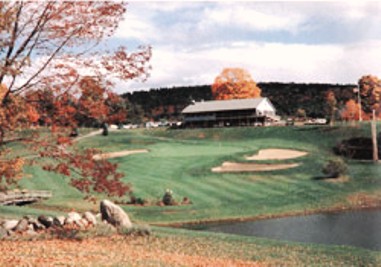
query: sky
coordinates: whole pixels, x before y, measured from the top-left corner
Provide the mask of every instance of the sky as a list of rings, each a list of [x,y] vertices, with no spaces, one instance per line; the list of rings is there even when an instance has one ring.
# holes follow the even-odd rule
[[[371,74],[381,78],[381,1],[316,1],[282,1],[278,2],[260,1],[215,1],[199,2],[131,1],[128,6],[126,15],[111,43],[125,45],[133,51],[138,45],[151,45],[153,54],[150,64],[152,69],[146,82],[134,81],[118,83],[117,91],[121,93],[154,88],[211,84],[224,68],[242,68],[248,71],[256,82],[286,82],[355,84],[361,76]]]

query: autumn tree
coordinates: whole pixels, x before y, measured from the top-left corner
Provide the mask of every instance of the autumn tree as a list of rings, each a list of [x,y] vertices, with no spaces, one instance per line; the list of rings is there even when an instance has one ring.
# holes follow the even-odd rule
[[[359,106],[357,102],[356,104],[356,101],[352,99],[351,99],[347,101],[343,110],[341,114],[342,119],[350,121],[358,120],[359,118]]]
[[[326,95],[326,111],[330,118],[330,125],[333,126],[335,118],[335,114],[337,110],[337,101],[335,95],[335,93],[331,90],[329,90]]]
[[[79,85],[81,92],[81,96],[78,102],[78,114],[81,118],[78,119],[90,125],[94,122],[98,124],[105,122],[108,114],[108,108],[105,104],[106,90],[104,86],[102,86],[101,81],[95,79],[91,77],[85,77],[79,81]]]
[[[61,173],[72,177],[72,185],[85,192],[104,192],[114,195],[121,195],[129,190],[129,186],[121,182],[122,175],[116,171],[116,166],[106,161],[93,159],[94,150],[79,151],[65,148],[73,142],[66,136],[75,121],[79,98],[85,93],[93,97],[93,91],[103,90],[106,96],[113,88],[115,80],[143,79],[147,78],[148,62],[151,56],[151,47],[140,47],[134,52],[128,52],[124,46],[111,51],[106,50],[103,45],[114,33],[126,12],[127,5],[122,2],[89,1],[3,1],[0,4],[0,176],[0,182],[8,184],[15,182],[21,175],[23,165],[28,163],[25,159],[13,157],[6,147],[7,143],[21,141],[16,135],[42,118],[51,124],[53,130],[50,137],[38,138],[34,136],[25,137],[21,140],[32,147],[37,156],[50,158],[49,163],[44,169]],[[96,114],[91,103],[86,103],[90,115],[107,116],[107,108]],[[46,105],[39,105],[47,98],[50,102]],[[96,83],[85,79],[90,75]],[[81,99],[86,102],[84,95]]]
[[[236,99],[253,98],[260,97],[261,93],[261,90],[256,84],[249,73],[245,70],[240,68],[225,68],[220,75],[217,76],[212,86],[212,93],[215,99],[219,100]]]
[[[361,77],[358,83],[360,92],[362,109],[363,109],[365,113],[370,114],[372,113],[372,110],[375,110],[378,115],[380,112],[381,107],[380,103],[381,99],[381,80],[376,77],[376,76],[367,75],[362,77]]]
[[[109,115],[106,121],[109,123],[116,124],[118,125],[122,123],[125,123],[127,119],[128,111],[127,104],[125,100],[117,94],[113,92],[108,92],[107,98],[105,100],[105,104],[107,107],[109,112],[108,113]]]

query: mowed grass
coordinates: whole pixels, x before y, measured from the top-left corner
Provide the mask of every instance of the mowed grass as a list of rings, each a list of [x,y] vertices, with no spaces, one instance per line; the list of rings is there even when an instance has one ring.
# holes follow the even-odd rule
[[[366,124],[363,128],[343,127],[281,127],[247,128],[180,130],[141,130],[112,132],[109,137],[98,136],[84,140],[80,143],[81,147],[94,147],[107,151],[118,151],[128,149],[148,149],[149,153],[131,155],[126,157],[112,159],[112,161],[119,164],[119,170],[125,173],[124,181],[132,184],[135,195],[153,204],[160,200],[166,189],[171,189],[178,203],[185,197],[189,198],[193,204],[187,205],[164,207],[153,205],[143,206],[124,206],[135,221],[160,224],[171,223],[207,221],[274,216],[316,210],[323,210],[338,204],[346,205],[348,196],[356,192],[370,192],[380,190],[381,182],[379,175],[381,169],[380,165],[350,161],[350,181],[345,183],[332,183],[313,179],[321,175],[321,170],[327,159],[335,156],[331,148],[342,139],[369,134],[368,128]],[[228,160],[232,161],[245,162],[244,155],[251,155],[264,148],[287,148],[303,150],[309,153],[306,157],[281,161],[301,163],[299,167],[287,170],[252,173],[212,173],[211,168],[217,166]],[[278,161],[266,161],[274,163]]]
[[[333,183],[313,179],[321,175],[321,168],[328,159],[335,156],[331,148],[341,140],[358,136],[369,136],[369,124],[362,127],[284,127],[172,130],[123,130],[110,133],[108,137],[96,136],[81,140],[76,146],[82,148],[96,148],[106,152],[119,151],[129,149],[148,149],[148,153],[136,154],[111,160],[119,165],[119,170],[125,173],[124,181],[130,183],[136,196],[148,200],[151,205],[145,206],[123,206],[135,223],[165,224],[268,217],[328,209],[339,204],[343,206],[349,205],[347,198],[355,193],[381,194],[381,165],[368,162],[348,161],[350,181],[343,183]],[[381,264],[380,253],[357,248],[338,246],[311,245],[269,240],[260,238],[196,232],[171,228],[154,227],[154,231],[161,239],[173,241],[175,251],[191,251],[200,255],[207,253],[257,261],[276,266],[376,266]],[[69,178],[43,171],[37,165],[24,169],[29,176],[20,181],[20,188],[52,190],[54,197],[44,202],[22,207],[0,207],[0,212],[3,217],[20,217],[25,215],[60,214],[71,209],[80,210],[97,210],[97,206],[82,199],[84,195],[69,185]],[[300,163],[299,167],[280,171],[249,173],[212,173],[211,168],[219,165],[226,161],[246,162],[245,156],[254,154],[259,150],[266,148],[283,148],[307,151],[308,155],[304,157],[280,161],[284,163]],[[193,201],[191,205],[161,207],[154,204],[163,196],[165,189],[172,189],[176,200],[180,202],[184,196]],[[273,160],[266,163],[277,163]]]
[[[331,148],[341,140],[351,137],[369,135],[369,124],[362,127],[330,127],[326,126],[316,127],[271,127],[181,130],[156,129],[152,130],[123,130],[112,132],[106,137],[100,135],[83,139],[75,145],[80,148],[96,148],[105,152],[119,151],[130,149],[148,149],[148,153],[136,154],[110,160],[119,164],[119,170],[125,174],[124,181],[132,185],[135,196],[146,200],[151,204],[146,206],[123,206],[135,221],[160,224],[254,218],[284,215],[326,209],[338,204],[346,205],[348,196],[357,192],[381,192],[381,166],[371,163],[347,161],[350,168],[349,181],[345,183],[331,183],[313,178],[321,176],[321,170],[328,158],[335,157]],[[25,168],[26,176],[20,183],[21,188],[48,190],[53,192],[54,197],[42,203],[20,208],[20,212],[37,213],[40,208],[46,211],[60,212],[72,209],[97,209],[96,205],[83,200],[84,195],[69,185],[69,178],[43,171],[37,165]],[[245,156],[254,154],[265,148],[284,148],[308,151],[308,155],[304,157],[279,161],[283,163],[300,163],[299,167],[286,170],[250,173],[212,173],[211,168],[221,165],[225,161],[246,162]],[[166,189],[172,189],[176,200],[180,203],[185,196],[192,201],[191,205],[162,207],[155,205],[162,197]],[[8,207],[0,207],[0,212],[11,215],[18,214]],[[278,163],[274,160],[266,163]],[[128,201],[127,196],[121,200]]]

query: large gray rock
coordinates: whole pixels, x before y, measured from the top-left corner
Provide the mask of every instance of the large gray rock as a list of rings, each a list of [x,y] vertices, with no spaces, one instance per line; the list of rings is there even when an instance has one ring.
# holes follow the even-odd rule
[[[6,230],[12,230],[16,227],[19,222],[18,220],[5,220],[4,222],[3,220],[2,227],[3,228]]]
[[[102,220],[106,221],[110,224],[116,227],[132,228],[132,224],[128,216],[121,207],[108,200],[102,200],[100,204],[100,210],[102,218]]]

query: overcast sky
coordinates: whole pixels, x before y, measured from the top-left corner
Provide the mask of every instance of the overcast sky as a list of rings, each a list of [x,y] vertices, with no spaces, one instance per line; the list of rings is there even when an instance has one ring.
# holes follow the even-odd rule
[[[174,86],[211,84],[223,68],[232,67],[245,68],[256,82],[356,83],[361,76],[369,74],[381,77],[381,1],[322,2],[301,1],[293,2],[284,1],[278,2],[259,1],[231,2],[210,1],[206,2],[159,2],[134,1],[129,3],[125,20],[120,26],[113,43],[122,44],[132,49],[139,45],[151,45],[153,50],[151,75],[145,83],[137,82],[122,83],[118,85],[118,92]]]

